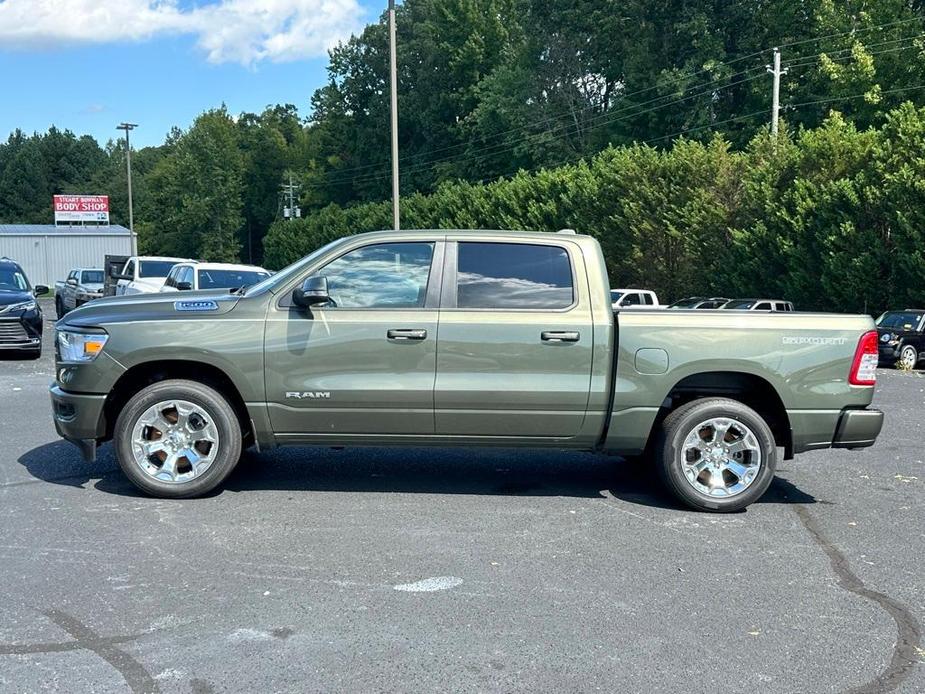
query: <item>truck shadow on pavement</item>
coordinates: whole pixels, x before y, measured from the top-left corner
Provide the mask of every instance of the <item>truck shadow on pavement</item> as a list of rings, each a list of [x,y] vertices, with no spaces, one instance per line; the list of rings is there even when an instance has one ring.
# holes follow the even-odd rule
[[[677,510],[681,506],[664,490],[653,471],[642,464],[599,454],[566,451],[521,449],[369,448],[285,448],[262,453],[250,450],[222,486],[208,496],[264,490],[319,492],[355,492],[527,496],[611,497],[629,504]],[[59,441],[39,446],[18,458],[34,479],[10,484],[25,484],[38,481],[83,488],[91,483],[97,491],[123,496],[142,496],[120,471],[108,444],[101,447],[96,463],[85,463],[71,444]],[[810,504],[818,501],[786,479],[786,471],[779,470],[774,482],[759,503]]]

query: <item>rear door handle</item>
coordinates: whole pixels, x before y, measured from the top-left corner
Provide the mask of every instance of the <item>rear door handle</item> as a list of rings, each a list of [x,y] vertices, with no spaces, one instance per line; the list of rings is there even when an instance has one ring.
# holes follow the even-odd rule
[[[541,333],[541,339],[546,342],[578,342],[580,338],[580,333],[576,331],[545,331]]]
[[[387,332],[387,339],[395,341],[418,341],[425,340],[427,336],[427,331],[424,329],[389,329]]]

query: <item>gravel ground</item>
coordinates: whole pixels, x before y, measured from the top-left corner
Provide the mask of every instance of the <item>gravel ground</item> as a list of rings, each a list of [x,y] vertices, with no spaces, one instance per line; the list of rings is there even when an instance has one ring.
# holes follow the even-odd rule
[[[825,692],[925,691],[925,661],[920,626],[925,618],[925,424],[925,377],[881,369],[876,403],[888,416],[879,445],[865,451],[822,451],[784,463],[767,497],[743,513],[716,517],[678,508],[645,471],[615,458],[583,453],[422,449],[288,449],[248,455],[221,492],[199,500],[167,501],[140,497],[119,473],[108,444],[91,466],[54,434],[47,392],[53,373],[50,342],[41,361],[0,361],[0,616],[0,692],[478,691]]]

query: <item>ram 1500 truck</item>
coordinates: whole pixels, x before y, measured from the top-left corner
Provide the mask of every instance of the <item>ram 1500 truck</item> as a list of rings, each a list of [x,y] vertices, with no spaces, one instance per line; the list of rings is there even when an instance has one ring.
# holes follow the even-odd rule
[[[626,456],[648,454],[670,491],[689,506],[710,511],[735,511],[760,498],[770,484],[780,457],[828,447],[858,448],[872,445],[881,429],[883,413],[871,409],[877,366],[877,335],[871,317],[725,311],[612,311],[607,272],[598,242],[589,236],[543,233],[452,231],[390,231],[351,236],[330,244],[263,281],[237,293],[193,292],[97,300],[72,312],[56,325],[57,367],[51,394],[56,430],[93,460],[98,443],[111,439],[121,469],[143,492],[160,497],[189,497],[206,493],[224,481],[247,446],[318,445],[542,447],[609,451]]]

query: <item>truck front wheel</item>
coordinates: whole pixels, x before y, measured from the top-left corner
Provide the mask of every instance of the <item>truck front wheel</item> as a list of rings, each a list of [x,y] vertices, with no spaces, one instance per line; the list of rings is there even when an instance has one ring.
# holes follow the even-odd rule
[[[121,412],[115,424],[114,443],[120,467],[132,483],[147,494],[164,498],[187,498],[205,494],[223,482],[239,460],[242,443],[242,431],[234,409],[218,391],[201,383],[185,380],[166,380],[149,385],[131,398]]]
[[[773,479],[777,463],[777,450],[771,428],[757,412],[738,401],[722,398],[707,398],[693,401],[670,413],[664,421],[656,446],[657,463],[660,475],[667,488],[685,504],[696,509],[717,512],[732,512],[746,507],[763,495]]]

